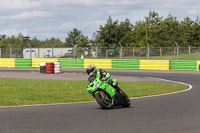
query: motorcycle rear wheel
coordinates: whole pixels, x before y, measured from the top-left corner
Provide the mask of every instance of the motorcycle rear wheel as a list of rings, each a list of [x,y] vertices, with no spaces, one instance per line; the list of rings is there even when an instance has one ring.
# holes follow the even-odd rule
[[[110,98],[109,94],[105,93],[107,92],[101,91],[99,93],[95,94],[95,97],[98,104],[104,109],[110,109],[112,106],[112,98]]]

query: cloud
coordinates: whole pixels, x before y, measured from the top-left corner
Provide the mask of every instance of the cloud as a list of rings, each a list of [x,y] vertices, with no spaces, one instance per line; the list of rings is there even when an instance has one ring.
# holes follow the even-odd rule
[[[187,10],[187,14],[190,15],[198,15],[198,11],[194,9],[195,10]]]
[[[0,31],[0,34],[6,34],[4,35],[10,36],[15,35],[16,36],[20,33],[22,33],[24,35],[28,35],[28,31],[25,29],[20,30],[22,29],[4,29],[6,30]]]
[[[1,6],[0,11],[8,11],[17,10],[32,9],[41,5],[42,1],[25,0],[24,0],[0,0]]]
[[[50,12],[40,11],[34,11],[32,12],[23,12],[17,15],[5,16],[2,17],[2,19],[19,20],[31,18],[39,18],[48,17],[52,15]]]
[[[68,22],[61,24],[60,28],[70,30],[76,27],[76,22]]]
[[[166,17],[169,13],[175,16],[179,19],[181,19],[189,15],[189,17],[199,16],[198,12],[200,11],[200,2],[195,0],[155,0],[0,0],[1,5],[0,12],[0,25],[1,33],[5,32],[5,34],[12,35],[12,33],[17,35],[17,32],[21,32],[27,34],[29,31],[29,35],[38,37],[40,39],[44,39],[53,37],[62,37],[66,36],[68,32],[75,28],[79,29],[85,34],[90,36],[98,29],[100,25],[104,25],[107,20],[110,14],[114,20],[124,21],[128,17],[132,23],[137,22],[135,21],[143,20],[145,16],[148,16],[149,11],[154,11],[158,12],[160,16]]]
[[[44,3],[49,5],[58,6],[70,6],[74,5],[75,7],[75,5],[80,6],[93,6],[98,5],[103,3],[103,1],[101,0],[44,0]]]

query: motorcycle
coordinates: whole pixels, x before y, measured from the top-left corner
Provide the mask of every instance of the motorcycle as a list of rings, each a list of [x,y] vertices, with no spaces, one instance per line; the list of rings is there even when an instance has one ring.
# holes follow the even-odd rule
[[[103,81],[98,78],[92,80],[91,79],[87,79],[91,82],[88,86],[87,89],[88,93],[90,93],[96,100],[99,105],[104,109],[109,109],[113,107],[114,106],[116,106],[129,107],[131,102],[126,93],[123,91],[118,87],[118,89],[115,89],[114,87],[107,83],[107,81]],[[112,79],[112,80],[114,84],[118,84],[118,81],[116,79]]]

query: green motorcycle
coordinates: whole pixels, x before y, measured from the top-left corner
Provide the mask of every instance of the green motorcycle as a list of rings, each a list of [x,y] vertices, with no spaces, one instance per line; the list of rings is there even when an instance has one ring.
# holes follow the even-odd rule
[[[103,81],[98,78],[97,78],[93,80],[94,81],[90,83],[87,88],[88,93],[89,93],[95,98],[97,102],[101,107],[105,109],[109,109],[113,107],[114,106],[116,106],[129,107],[131,102],[130,101],[130,100],[124,91],[123,91],[118,87],[120,89],[115,89],[114,87],[107,83],[107,81]],[[118,84],[118,81],[116,79],[112,79],[113,83]]]

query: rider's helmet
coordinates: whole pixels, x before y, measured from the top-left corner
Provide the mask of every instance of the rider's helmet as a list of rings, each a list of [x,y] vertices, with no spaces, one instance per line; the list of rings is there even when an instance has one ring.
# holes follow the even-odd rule
[[[93,64],[89,65],[88,65],[86,69],[87,74],[91,77],[92,76],[96,76],[96,74],[97,70],[95,65]]]

